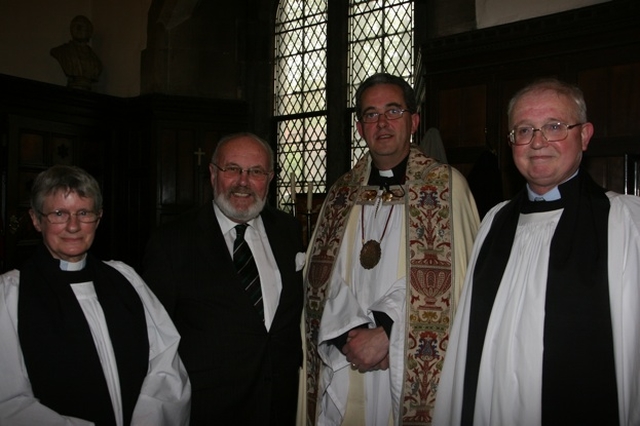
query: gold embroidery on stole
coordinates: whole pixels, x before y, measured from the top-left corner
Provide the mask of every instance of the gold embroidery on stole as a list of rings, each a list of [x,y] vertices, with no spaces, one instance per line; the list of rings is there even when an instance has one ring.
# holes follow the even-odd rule
[[[407,321],[405,345],[405,365],[402,404],[400,408],[401,425],[414,425],[430,423],[435,403],[435,393],[441,372],[451,319],[452,257],[451,176],[450,167],[428,158],[413,146],[408,162],[406,188],[408,200],[405,211],[407,250],[409,261],[407,276],[410,284],[407,293]],[[313,240],[313,251],[309,257],[310,263],[305,280],[306,294],[307,390],[307,424],[315,425],[317,416],[319,375],[321,364],[317,351],[317,336],[329,282],[343,238],[348,218],[365,181],[370,162],[368,153],[351,171],[342,176],[330,190],[320,213]]]

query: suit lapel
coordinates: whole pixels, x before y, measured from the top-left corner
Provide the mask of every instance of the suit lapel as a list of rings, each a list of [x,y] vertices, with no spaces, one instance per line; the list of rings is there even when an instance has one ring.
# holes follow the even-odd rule
[[[283,255],[283,248],[285,245],[285,240],[282,235],[278,235],[279,230],[278,229],[275,216],[268,206],[266,207],[261,214],[262,219],[269,242],[271,248],[273,253],[279,270],[282,272],[286,265]]]
[[[295,247],[291,246],[291,239],[285,237],[284,233],[292,231],[290,229],[284,230],[271,208],[267,206],[261,214],[266,233],[281,277],[282,285],[282,289],[278,305],[271,328],[272,331],[277,328],[281,314],[281,309],[286,309],[290,304],[288,300],[295,296],[291,286],[296,284],[295,269],[293,259],[295,256]]]
[[[197,241],[199,251],[202,253],[202,259],[207,259],[206,265],[200,265],[212,277],[218,277],[212,282],[227,283],[232,280],[234,284],[237,284],[237,275],[233,267],[232,259],[225,242],[220,226],[214,213],[212,204],[209,204],[200,210],[198,217],[198,224],[201,231]]]

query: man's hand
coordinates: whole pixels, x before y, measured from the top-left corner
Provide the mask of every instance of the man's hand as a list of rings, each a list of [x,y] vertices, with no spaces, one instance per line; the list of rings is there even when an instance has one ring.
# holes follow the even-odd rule
[[[385,370],[389,368],[389,355],[387,354],[383,360],[379,363],[370,369],[369,371],[380,370]]]
[[[362,373],[371,370],[383,370],[389,367],[388,355],[389,347],[389,340],[383,328],[377,327],[373,329],[357,328],[352,330],[348,333],[347,342],[342,348],[342,352],[346,357],[347,361],[351,363],[352,367]]]

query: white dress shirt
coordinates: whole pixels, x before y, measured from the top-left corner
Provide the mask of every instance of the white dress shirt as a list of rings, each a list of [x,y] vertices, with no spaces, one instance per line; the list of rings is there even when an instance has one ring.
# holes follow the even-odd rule
[[[248,226],[245,232],[245,239],[252,252],[259,273],[264,305],[264,323],[267,330],[269,330],[276,312],[282,288],[282,279],[261,218],[259,216],[247,222]],[[233,247],[236,236],[235,226],[239,224],[234,222],[223,214],[215,203],[213,203],[215,213],[229,251],[233,258]]]

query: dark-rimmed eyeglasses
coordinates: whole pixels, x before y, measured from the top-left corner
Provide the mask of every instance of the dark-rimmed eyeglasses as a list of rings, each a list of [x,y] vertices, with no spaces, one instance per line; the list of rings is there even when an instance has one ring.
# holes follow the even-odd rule
[[[240,177],[243,173],[243,172],[247,174],[248,178],[255,180],[266,180],[270,173],[261,168],[255,167],[247,169],[244,169],[238,166],[232,165],[228,166],[224,168],[214,163],[212,163],[219,171],[230,177]]]
[[[38,212],[41,216],[45,217],[49,223],[54,224],[64,224],[70,222],[71,216],[75,216],[79,222],[84,223],[95,223],[101,218],[101,214],[93,211],[85,210],[80,210],[74,213],[64,210],[54,210],[53,212],[47,213],[42,212]]]
[[[518,126],[509,132],[508,137],[511,144],[520,146],[523,145],[528,145],[534,139],[535,132],[540,131],[546,142],[556,142],[561,141],[567,138],[570,129],[585,124],[581,123],[571,124],[571,125],[559,122],[551,122],[544,125],[540,128],[536,128],[532,126]]]
[[[401,118],[405,112],[411,112],[407,109],[403,109],[394,108],[387,110],[382,113],[376,112],[367,112],[363,113],[359,120],[359,121],[367,123],[371,123],[378,122],[380,115],[384,115],[387,120],[395,120]]]

